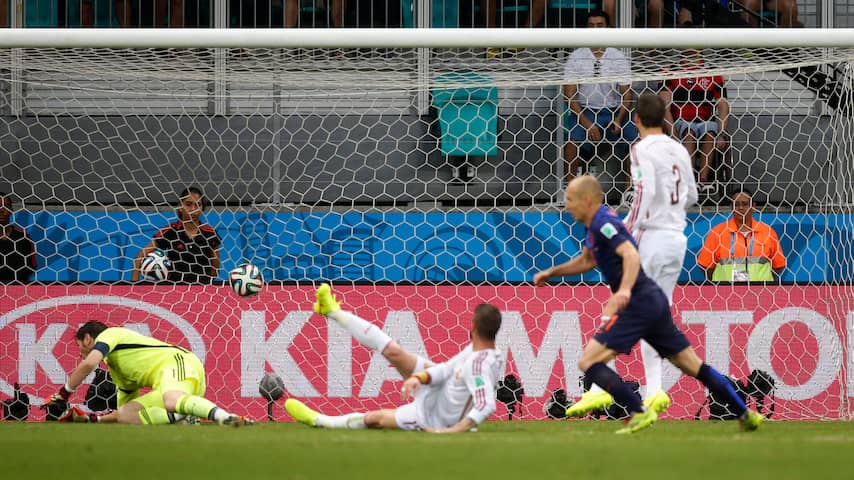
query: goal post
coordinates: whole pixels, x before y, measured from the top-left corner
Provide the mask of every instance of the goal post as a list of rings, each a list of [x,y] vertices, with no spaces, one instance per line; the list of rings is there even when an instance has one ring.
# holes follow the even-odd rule
[[[479,302],[492,302],[505,313],[499,344],[507,353],[507,373],[517,376],[526,392],[516,418],[544,418],[543,406],[557,388],[579,396],[577,358],[595,328],[608,293],[595,271],[538,289],[529,284],[535,272],[577,255],[584,233],[557,205],[565,176],[565,145],[570,137],[563,84],[630,84],[632,92],[659,91],[663,81],[721,76],[727,85],[729,145],[715,159],[713,188],[689,214],[688,253],[674,298],[674,316],[704,359],[722,371],[744,380],[754,369],[771,373],[776,385],[775,419],[851,419],[854,247],[854,147],[852,121],[854,30],[694,29],[399,29],[185,30],[12,29],[0,31],[0,186],[12,201],[11,223],[22,227],[35,245],[37,268],[30,282],[0,287],[0,396],[11,396],[14,382],[41,398],[53,392],[77,360],[72,335],[89,318],[128,326],[195,350],[206,364],[209,397],[227,408],[261,417],[267,412],[257,388],[265,370],[282,376],[287,394],[331,413],[396,406],[399,377],[380,356],[354,344],[344,331],[311,313],[314,287],[330,280],[346,307],[379,324],[407,349],[441,361],[466,345],[471,311]],[[712,284],[696,261],[709,229],[731,217],[730,189],[746,187],[755,192],[756,217],[776,231],[788,262],[776,282],[766,284]],[[175,220],[179,192],[190,185],[200,187],[208,204],[201,217],[220,237],[218,280],[213,285],[131,282],[134,258],[156,233]],[[625,139],[605,139],[598,148],[581,149],[581,169],[599,176],[614,207],[625,213]],[[625,72],[567,76],[564,66],[574,47],[618,46],[631,67]],[[692,418],[706,397],[701,385],[667,366],[663,383],[674,399],[669,418]],[[258,297],[240,298],[222,283],[230,269],[247,261],[260,267],[268,284]],[[646,383],[637,352],[617,361],[624,377]],[[698,49],[703,62],[689,69],[679,63],[688,48]]]

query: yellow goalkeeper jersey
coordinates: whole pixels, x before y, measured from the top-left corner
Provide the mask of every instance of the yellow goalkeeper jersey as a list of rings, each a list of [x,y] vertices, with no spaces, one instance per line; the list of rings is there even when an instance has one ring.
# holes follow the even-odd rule
[[[109,367],[112,378],[118,388],[128,392],[137,390],[144,387],[152,387],[155,383],[162,367],[166,363],[172,361],[178,352],[189,353],[187,350],[138,333],[130,329],[119,327],[112,327],[105,330],[97,336],[93,349],[100,351],[104,356],[104,360]]]

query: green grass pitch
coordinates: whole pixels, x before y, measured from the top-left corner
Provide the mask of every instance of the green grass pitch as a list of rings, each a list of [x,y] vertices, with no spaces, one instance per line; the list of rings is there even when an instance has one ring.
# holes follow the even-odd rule
[[[0,470],[4,478],[77,479],[231,479],[248,480],[258,478],[295,479],[431,479],[460,478],[484,480],[494,478],[590,480],[608,478],[631,479],[818,479],[854,478],[854,424],[847,422],[767,422],[758,432],[742,433],[735,422],[663,421],[633,436],[614,436],[619,423],[602,421],[515,421],[486,423],[478,433],[443,435],[416,432],[319,430],[292,423],[262,423],[252,427],[230,428],[210,425],[149,427],[106,425],[0,422]]]

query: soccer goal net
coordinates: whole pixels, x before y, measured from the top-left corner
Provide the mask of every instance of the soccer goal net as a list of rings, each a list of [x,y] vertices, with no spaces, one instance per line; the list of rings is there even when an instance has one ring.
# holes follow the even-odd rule
[[[257,384],[267,370],[281,375],[287,394],[329,413],[395,407],[399,401],[399,375],[379,354],[354,343],[347,333],[311,311],[318,282],[331,281],[344,307],[381,326],[407,349],[437,361],[447,360],[467,344],[472,308],[484,301],[500,307],[505,318],[497,343],[507,354],[506,373],[519,381],[504,378],[496,418],[547,418],[544,407],[560,388],[571,400],[583,392],[576,361],[598,323],[608,291],[595,271],[538,289],[529,284],[534,273],[577,255],[585,232],[560,210],[566,175],[592,173],[601,179],[610,204],[624,214],[628,205],[627,154],[632,128],[606,121],[599,141],[567,111],[567,91],[616,118],[644,91],[666,95],[677,136],[679,120],[702,184],[700,203],[689,213],[688,252],[674,297],[673,314],[701,356],[718,369],[745,382],[754,370],[768,373],[775,386],[749,400],[779,419],[850,419],[854,307],[851,283],[854,128],[852,124],[852,36],[848,30],[591,30],[388,30],[4,31],[0,33],[0,181],[10,221],[33,242],[34,256],[18,230],[3,226],[0,299],[0,396],[11,396],[15,382],[34,399],[54,392],[79,359],[73,333],[86,319],[126,326],[194,350],[207,366],[208,397],[227,408],[260,417],[267,412]],[[712,227],[732,219],[732,189],[751,191],[753,218],[773,229],[784,261],[770,282],[711,282],[697,260]],[[702,385],[666,366],[662,383],[673,399],[667,418],[692,418],[707,398]],[[140,251],[151,245],[167,249],[174,267],[166,282],[136,281]],[[259,266],[268,284],[257,297],[238,297],[225,282],[231,269],[247,261]],[[196,186],[205,199],[199,230],[180,222],[181,191]],[[638,351],[617,360],[618,373],[645,385]],[[201,264],[194,276],[181,277],[181,262]],[[602,55],[581,49],[611,47]]]

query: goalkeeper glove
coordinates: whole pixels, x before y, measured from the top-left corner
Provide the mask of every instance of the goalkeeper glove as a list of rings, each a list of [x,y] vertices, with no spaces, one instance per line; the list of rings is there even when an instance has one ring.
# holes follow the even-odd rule
[[[58,392],[46,398],[40,408],[45,409],[52,405],[67,405],[68,399],[73,391],[69,391],[66,386],[62,386]]]
[[[105,412],[93,412],[85,410],[79,406],[71,405],[57,420],[61,422],[88,423],[95,423],[99,421],[99,416]]]

